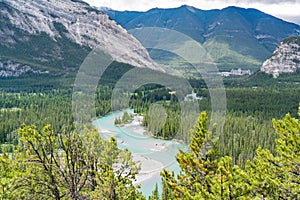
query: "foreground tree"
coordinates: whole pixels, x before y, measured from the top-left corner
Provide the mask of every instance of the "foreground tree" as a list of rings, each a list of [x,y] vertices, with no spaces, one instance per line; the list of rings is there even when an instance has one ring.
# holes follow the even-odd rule
[[[212,138],[212,132],[208,131],[206,126],[207,122],[207,117],[205,112],[202,112],[193,130],[191,130],[192,139],[189,148],[189,152],[180,151],[176,158],[182,171],[176,178],[173,173],[166,170],[162,172],[163,179],[164,181],[172,192],[174,199],[234,199],[242,197],[248,198],[250,193],[247,188],[249,188],[246,179],[246,173],[237,166],[233,166],[231,158],[227,157],[220,158],[215,149],[214,142]]]
[[[35,126],[27,126],[23,125],[19,131],[20,136],[19,140],[22,142],[21,153],[23,157],[21,161],[27,173],[22,174],[24,182],[22,186],[31,191],[28,195],[33,199],[44,198],[52,198],[58,200],[67,194],[66,187],[63,187],[61,179],[62,170],[68,167],[68,162],[60,171],[60,157],[58,149],[58,137],[55,136],[54,132],[49,125],[44,127],[40,133]],[[35,188],[30,187],[35,184]]]
[[[96,172],[96,185],[95,190],[91,193],[93,199],[110,199],[114,200],[119,199],[126,199],[131,200],[140,199],[144,199],[141,193],[137,191],[133,184],[133,181],[140,170],[140,166],[135,165],[135,162],[131,159],[132,155],[128,150],[122,150],[118,149],[116,140],[113,138],[111,138],[110,142],[105,144],[104,149],[100,158],[100,163],[99,168]]]
[[[249,161],[244,170],[233,164],[231,157],[219,157],[214,148],[211,138],[212,133],[206,130],[206,113],[201,113],[198,121],[191,133],[192,137],[189,152],[180,151],[176,157],[181,169],[180,174],[176,177],[166,169],[162,173],[164,185],[163,193],[168,194],[171,199],[299,199],[300,189],[300,119],[292,118],[288,113],[282,120],[273,120],[273,125],[279,137],[276,141],[276,154],[272,154],[269,150],[258,148],[253,161]],[[300,118],[300,105],[298,113]]]
[[[265,150],[260,148],[256,151],[257,155],[253,162],[249,162],[248,168],[249,176],[253,189],[253,194],[259,198],[284,199],[300,199],[300,126],[300,119],[292,118],[289,113],[281,120],[273,120],[273,124],[279,137],[276,141],[276,155],[272,154],[269,150]],[[298,113],[300,118],[300,105]]]
[[[148,200],[160,200],[159,195],[158,186],[156,182],[155,188],[152,192],[152,194],[153,195],[149,196]]]
[[[8,155],[5,154],[0,156],[0,199],[14,199],[16,196],[18,199],[22,199],[25,197],[21,195],[22,192],[20,188],[17,191],[16,189],[18,178],[17,178],[20,172],[16,162],[12,162],[12,158],[11,160]]]
[[[113,137],[110,141],[102,140],[96,130],[91,131],[87,129],[81,135],[70,131],[62,133],[56,133],[51,129],[50,125],[45,126],[42,131],[37,130],[35,126],[29,126],[23,125],[19,131],[21,145],[16,153],[10,158],[7,156],[0,156],[1,171],[0,169],[2,191],[0,194],[4,197],[11,197],[11,199],[18,199],[22,190],[23,199],[117,199],[123,199],[124,196],[127,199],[142,199],[142,196],[133,185],[133,181],[140,168],[132,159],[131,153],[127,150],[122,150],[118,149],[117,144]],[[14,182],[8,183],[9,178]]]

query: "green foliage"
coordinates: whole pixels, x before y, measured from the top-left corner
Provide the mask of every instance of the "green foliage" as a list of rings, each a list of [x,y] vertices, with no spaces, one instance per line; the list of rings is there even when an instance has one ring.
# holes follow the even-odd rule
[[[287,38],[281,41],[284,43],[288,43],[287,44],[291,43],[295,43],[299,45],[300,45],[300,36],[292,36]]]
[[[4,144],[0,144],[0,153],[13,153],[14,149],[15,151],[15,146],[13,144],[9,144],[5,143]]]
[[[131,123],[132,122],[134,117],[133,114],[129,114],[127,113],[129,112],[125,111],[122,116],[123,117],[117,117],[114,122],[115,125],[120,125],[128,123]]]
[[[244,167],[248,159],[252,160],[255,154],[256,149],[260,146],[274,152],[275,148],[275,143],[273,142],[277,137],[272,124],[272,118],[282,118],[284,113],[290,112],[292,116],[296,116],[295,110],[297,109],[300,92],[298,85],[299,81],[299,72],[294,75],[284,75],[275,80],[262,73],[258,73],[250,77],[237,79],[225,79],[227,107],[226,120],[223,128],[220,133],[220,141],[217,146],[221,155],[227,155],[232,157],[233,162],[241,167]],[[142,125],[145,126],[150,134],[155,137],[167,139],[177,139],[182,141],[188,145],[190,140],[189,130],[194,123],[194,118],[188,116],[194,116],[190,113],[182,113],[178,100],[174,94],[169,94],[170,90],[157,85],[152,85],[137,89],[131,100],[131,104],[135,111],[144,115]],[[209,90],[205,87],[205,83],[200,80],[189,80],[198,96],[203,96],[202,100],[198,101],[200,110],[206,110],[210,115],[210,99]],[[160,111],[150,113],[149,109],[153,103],[163,106],[167,116],[164,124],[161,126]]]
[[[273,120],[273,124],[279,137],[276,141],[276,154],[272,154],[269,150],[258,148],[253,161],[249,161],[244,169],[232,164],[232,160],[229,156],[219,157],[212,145],[207,151],[204,147],[210,140],[211,132],[207,131],[206,126],[206,122],[207,118],[205,113],[202,113],[192,132],[193,137],[190,145],[189,152],[180,151],[176,157],[181,169],[180,174],[175,177],[173,172],[165,170],[161,173],[164,185],[163,192],[164,196],[171,194],[174,196],[168,199],[267,199],[299,199],[300,189],[300,175],[299,171],[300,167],[300,120],[293,118],[288,114],[281,120]],[[298,114],[300,119],[300,104]]]
[[[158,187],[157,182],[155,188],[152,192],[152,194],[149,198],[149,200],[160,200],[158,189]]]
[[[122,118],[122,122],[125,123],[127,123],[133,120],[133,115],[127,114],[129,113],[125,111],[123,114]]]
[[[300,70],[295,71],[297,72],[291,73],[284,73],[275,79],[271,74],[267,74],[263,72],[259,71],[254,72],[251,76],[231,77],[224,77],[224,84],[228,90],[228,88],[240,88],[245,90],[245,91],[257,88],[261,89],[265,89],[266,93],[270,89],[276,90],[293,89],[299,89],[298,85],[300,80],[299,76],[299,72]]]
[[[114,122],[115,125],[119,125],[122,124],[122,120],[121,119],[117,117]]]
[[[215,146],[222,156],[229,155],[234,164],[238,164],[240,168],[244,168],[247,159],[253,160],[254,165],[258,165],[258,160],[266,168],[258,169],[266,173],[274,168],[274,174],[282,172],[267,162],[255,156],[255,151],[260,145],[264,150],[257,150],[260,157],[269,157],[273,160],[283,162],[283,158],[278,160],[274,140],[278,137],[273,129],[271,119],[282,117],[282,113],[291,112],[290,118],[295,117],[300,91],[297,86],[299,82],[299,70],[296,74],[284,75],[275,80],[267,75],[261,73],[257,73],[250,77],[244,77],[236,79],[225,79],[228,109],[225,125],[219,141]],[[1,152],[13,152],[19,143],[17,130],[22,123],[35,124],[37,130],[42,130],[44,124],[50,123],[59,134],[66,127],[72,124],[71,107],[71,97],[72,91],[70,87],[75,77],[69,76],[62,78],[44,75],[40,77],[5,78],[0,80],[1,84],[0,101],[0,134]],[[194,123],[193,119],[188,117],[181,123],[180,115],[188,116],[181,113],[177,98],[167,89],[159,85],[152,84],[141,87],[132,95],[131,104],[135,111],[145,115],[143,123],[153,136],[167,139],[178,138],[187,143],[190,141],[189,127]],[[9,174],[1,176],[4,189],[3,195],[12,195],[21,200],[27,193],[37,194],[43,187],[39,185],[34,189],[26,187],[17,187],[16,183],[20,184],[20,177],[27,173],[26,178],[38,178],[42,180],[47,180],[44,175],[29,176],[30,172],[41,171],[40,167],[30,165],[25,167],[16,161],[22,160],[21,154],[16,155],[8,154],[7,158],[1,157],[6,162],[2,163],[3,168],[10,168],[17,169],[10,172],[4,170],[3,174]],[[111,103],[110,99],[114,84],[122,74],[129,70],[131,66],[113,63],[111,68],[106,71],[97,90],[96,107],[97,116],[105,115],[111,111]],[[286,196],[297,189],[286,192],[285,188],[289,187],[289,182],[286,187],[276,183],[284,178],[276,178],[276,182],[271,184],[266,181],[274,181],[275,177],[263,173],[259,177],[256,173],[252,179],[259,195],[269,197],[257,188],[270,188],[269,193],[282,195],[285,190]],[[208,180],[209,184],[216,184],[217,180],[224,179],[222,172],[240,171],[235,169],[234,165],[230,166],[229,158],[219,158],[214,171],[215,175]],[[199,101],[200,110],[210,110],[209,90],[205,86],[204,80],[189,80],[199,96],[204,96],[203,100]],[[162,128],[160,122],[155,120],[150,123],[150,116],[147,112],[152,103],[157,103],[165,108],[167,115],[166,121]],[[90,190],[95,191],[96,185],[103,182],[97,180],[99,173],[90,174],[89,183],[94,182],[90,188],[82,190],[82,195],[88,194]],[[114,179],[112,171],[108,166],[105,176],[111,177],[106,179],[105,188],[109,188],[109,185],[117,185],[118,179]],[[170,199],[174,198],[172,190],[165,181],[163,185],[164,189],[162,195],[163,199]],[[100,162],[95,157],[101,158],[102,154],[95,153],[89,157],[95,159],[94,163]],[[107,198],[112,190],[101,191],[102,198]],[[244,177],[242,171],[239,176],[232,175],[237,182]],[[95,169],[101,169],[97,164],[90,164]],[[295,181],[284,173],[283,177],[289,180]],[[225,187],[218,186],[215,193],[221,189],[225,191]],[[126,190],[121,186],[116,186],[117,190]],[[70,190],[65,188],[60,192],[64,193]],[[157,118],[158,114],[152,113],[152,117]],[[282,191],[278,192],[277,187],[282,187]],[[69,140],[75,142],[78,139],[74,138]],[[127,192],[135,196],[140,194]],[[8,185],[5,180],[12,180]],[[95,152],[95,150],[84,150],[86,151]],[[246,170],[253,168],[246,166]],[[58,144],[60,151],[62,146]],[[27,158],[25,153],[23,158]],[[111,183],[107,184],[109,179]]]
[[[258,148],[256,157],[255,157],[253,162],[249,162],[249,170],[248,168],[251,183],[257,197],[261,198],[284,199],[298,199],[300,192],[300,154],[300,123],[299,119],[292,118],[289,113],[281,120],[273,120],[273,124],[279,137],[276,141],[276,154],[272,154],[269,150]],[[300,116],[300,107],[299,109],[299,118]]]
[[[165,180],[163,178],[162,180],[162,192],[161,199],[164,200],[170,200],[174,199],[174,196],[173,196],[171,188],[169,188]]]
[[[61,130],[65,126],[69,126],[72,124],[71,111],[71,100],[70,98],[71,92],[67,90],[54,90],[47,93],[12,93],[0,92],[0,143],[4,143],[6,142],[12,144],[17,145],[18,141],[18,137],[17,130],[21,125],[23,123],[34,124],[40,129],[44,126],[42,124],[51,123],[53,127],[57,130]]]
[[[246,182],[246,173],[236,165],[232,166],[232,161],[230,157],[222,157],[220,159],[213,144],[213,141],[211,137],[212,133],[206,129],[207,118],[206,113],[202,112],[195,126],[191,131],[192,139],[189,148],[190,152],[185,152],[181,150],[178,154],[176,158],[181,169],[181,173],[175,179],[175,175],[166,170],[161,173],[166,184],[171,189],[175,199],[234,199],[249,193],[248,190],[248,185]]]
[[[56,132],[48,125],[44,127],[41,131],[34,126],[28,126],[24,125],[18,130],[20,143],[17,151],[9,157],[5,154],[0,157],[0,175],[1,197],[9,197],[13,199],[44,199],[124,199],[142,199],[144,198],[133,185],[133,181],[140,168],[132,159],[131,154],[128,150],[122,150],[118,149],[117,144],[114,138],[109,141],[101,139],[97,131],[85,129],[82,134],[72,131]]]
[[[123,150],[118,149],[116,141],[113,137],[111,139],[107,146],[104,146],[104,150],[101,152],[103,161],[100,161],[100,169],[96,171],[96,187],[92,194],[92,198],[101,199],[135,199],[142,198],[141,194],[137,191],[133,185],[132,181],[135,180],[135,176],[138,172],[140,170],[140,166],[136,166],[134,161],[131,158],[131,153],[127,150],[121,151]]]
[[[117,117],[115,120],[115,125],[119,125],[126,124],[132,122],[133,118],[133,115],[131,114],[127,114],[129,113],[125,111],[122,116],[123,117]]]
[[[16,197],[22,198],[22,189],[16,187],[18,183],[18,177],[20,173],[20,169],[15,166],[18,166],[18,163],[11,159],[10,160],[11,155],[4,154],[0,156],[0,198],[3,199],[13,199]]]
[[[281,118],[283,113],[291,111],[293,116],[297,115],[293,111],[297,106],[296,100],[300,98],[300,92],[298,88],[279,88],[275,89],[271,88],[241,88],[233,87],[226,90],[227,96],[227,109],[226,120],[223,128],[220,133],[220,141],[217,145],[218,150],[223,156],[227,155],[232,157],[233,162],[241,167],[244,167],[248,159],[252,160],[255,154],[256,149],[261,146],[274,152],[275,148],[274,140],[277,138],[271,121],[272,117]],[[192,113],[180,113],[182,112],[175,95],[169,95],[164,101],[161,95],[166,89],[152,86],[149,90],[137,91],[137,93],[132,99],[132,104],[135,111],[144,114],[142,125],[146,127],[148,131],[152,136],[160,138],[169,139],[175,138],[180,140],[189,145],[190,137],[189,130],[194,123],[194,118]],[[195,90],[199,96],[203,96],[203,99],[198,102],[201,110],[209,110],[209,97],[208,90],[199,88]],[[161,117],[161,108],[150,113],[149,106],[154,103],[164,107],[167,116],[165,120]]]
[[[251,160],[254,158],[256,149],[260,146],[264,148],[268,149],[272,152],[276,151],[275,150],[275,145],[274,140],[278,137],[272,125],[271,120],[266,120],[266,116],[262,113],[256,113],[255,115],[251,115],[247,113],[229,112],[226,116],[226,121],[224,125],[222,133],[220,135],[219,142],[217,146],[219,153],[224,156],[227,155],[232,157],[233,162],[241,167],[245,166],[247,160]]]
[[[239,67],[243,69],[249,69],[252,71],[256,71],[261,64],[262,54],[265,56],[269,54],[269,53],[266,49],[262,48],[257,45],[253,44],[253,41],[249,40],[248,41],[243,38],[239,38],[240,41],[243,41],[243,43],[248,43],[243,45],[245,47],[249,47],[243,51],[248,51],[248,54],[243,54],[241,50],[237,51],[231,49],[236,48],[242,44],[237,44],[236,41],[226,41],[226,39],[222,37],[218,37],[220,38],[207,40],[204,44],[204,46],[207,50],[218,67],[222,71],[229,71],[234,68]],[[258,46],[259,51],[253,51],[253,49],[257,49]],[[250,53],[253,56],[249,56]],[[231,46],[228,44],[232,43]],[[260,54],[256,52],[260,52]]]
[[[236,112],[242,112],[254,116],[264,115],[264,119],[271,119],[274,117],[279,118],[283,117],[283,113],[292,112],[295,117],[298,104],[298,100],[300,99],[300,87],[284,86],[276,88],[243,88],[235,87],[226,89],[227,103],[227,107],[229,111]]]

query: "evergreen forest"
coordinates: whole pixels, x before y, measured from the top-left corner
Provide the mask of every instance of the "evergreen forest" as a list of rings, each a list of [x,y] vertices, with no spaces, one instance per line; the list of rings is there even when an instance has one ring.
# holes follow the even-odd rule
[[[227,107],[226,120],[222,130],[208,129],[210,114],[210,96],[203,80],[189,80],[195,93],[202,99],[196,101],[201,111],[198,120],[186,119],[186,127],[181,126],[179,99],[169,89],[161,85],[151,84],[140,87],[131,95],[130,106],[137,113],[144,116],[143,125],[151,136],[168,140],[176,138],[189,147],[188,151],[179,150],[176,159],[182,171],[176,177],[171,171],[163,170],[161,176],[163,183],[162,193],[155,187],[151,196],[145,197],[139,190],[139,185],[133,184],[140,167],[132,158],[131,152],[119,149],[115,137],[105,141],[89,123],[79,130],[75,128],[71,111],[73,77],[59,78],[45,76],[38,86],[34,78],[26,77],[22,79],[27,83],[16,89],[15,85],[21,80],[7,79],[1,80],[0,97],[0,195],[1,199],[298,199],[300,191],[299,159],[300,135],[299,106],[300,92],[292,77],[282,76],[276,80],[269,76],[257,73],[251,76],[240,78],[224,78],[227,98]],[[112,112],[110,98],[116,82],[130,67],[114,63],[100,82],[97,90],[95,107],[97,118]],[[167,114],[165,123],[161,129],[161,122],[155,120],[155,111],[149,114],[152,103],[163,106]],[[126,112],[122,118],[116,119],[115,124],[129,123],[133,117]],[[192,123],[193,129],[187,129]]]

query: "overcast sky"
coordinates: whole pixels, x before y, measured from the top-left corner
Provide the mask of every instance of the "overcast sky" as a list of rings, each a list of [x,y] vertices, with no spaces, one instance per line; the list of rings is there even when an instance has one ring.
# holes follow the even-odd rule
[[[197,8],[205,10],[214,9],[221,9],[228,6],[236,6],[248,8],[255,8],[267,13],[288,21],[300,24],[300,0],[84,0],[91,5],[99,7],[108,7],[113,9],[122,11],[126,10],[135,11],[145,11],[155,7],[164,8],[169,8],[178,7],[185,4],[193,6]]]

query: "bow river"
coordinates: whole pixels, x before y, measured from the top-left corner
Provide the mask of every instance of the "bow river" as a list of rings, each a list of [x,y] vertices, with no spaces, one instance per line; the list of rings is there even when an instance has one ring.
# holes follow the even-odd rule
[[[179,171],[179,167],[175,159],[177,153],[179,148],[186,150],[186,147],[178,142],[153,138],[149,136],[144,135],[145,131],[144,127],[141,126],[142,117],[135,115],[132,123],[119,127],[114,125],[115,119],[122,116],[124,111],[120,112],[115,112],[100,118],[94,121],[93,124],[104,138],[109,139],[112,135],[116,138],[119,148],[123,149],[127,149],[133,153],[133,158],[137,163],[141,163],[141,169],[136,181],[135,184],[140,184],[142,193],[147,196],[151,195],[152,191],[155,187],[155,184],[158,183],[160,194],[161,192],[161,181],[160,172],[165,168],[170,171],[174,171],[176,175]],[[129,113],[133,113],[133,110],[125,110]]]

